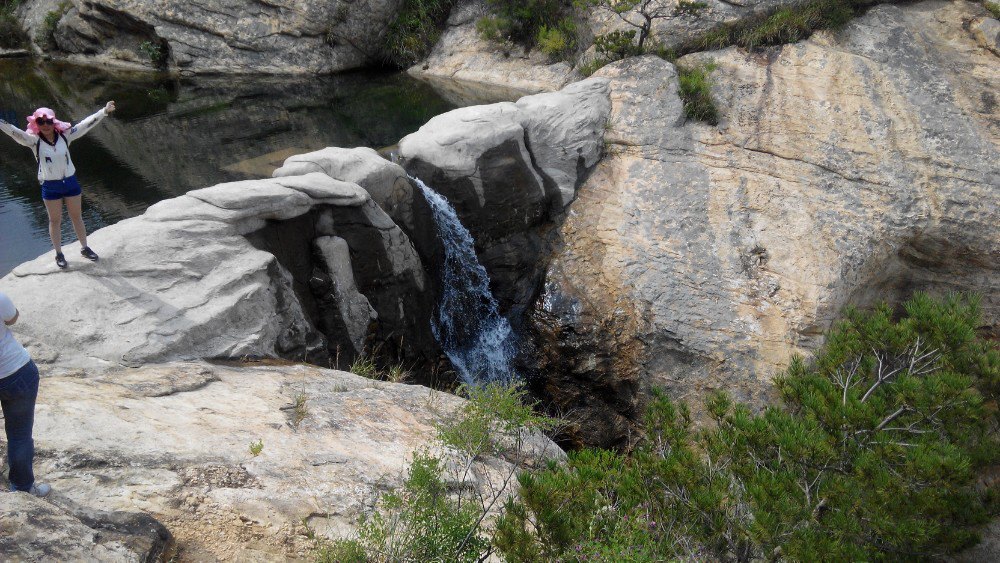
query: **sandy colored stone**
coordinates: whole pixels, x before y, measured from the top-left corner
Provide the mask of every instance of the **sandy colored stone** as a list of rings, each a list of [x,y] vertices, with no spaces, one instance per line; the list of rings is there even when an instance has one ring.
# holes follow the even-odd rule
[[[750,54],[734,48],[682,58],[680,65],[714,60],[712,95],[722,115],[718,128],[686,120],[678,97],[675,68],[654,58],[625,60],[596,74],[611,80],[612,109],[606,138],[610,150],[579,191],[559,234],[563,244],[548,271],[535,322],[550,351],[543,363],[552,380],[549,389],[566,389],[560,408],[580,413],[581,431],[598,443],[615,444],[641,416],[641,399],[648,387],[659,386],[698,405],[709,390],[722,389],[757,405],[766,399],[770,381],[795,354],[809,354],[846,305],[867,306],[883,299],[897,304],[917,290],[981,292],[985,324],[995,332],[1000,316],[1000,236],[995,226],[1000,220],[1000,130],[996,104],[985,103],[1000,87],[995,55],[979,47],[962,23],[974,8],[964,3],[926,2],[903,7],[882,5],[833,34],[819,33],[807,41]],[[595,386],[617,389],[609,395],[584,392]]]
[[[309,529],[323,537],[340,537],[354,531],[357,519],[381,491],[400,486],[414,451],[424,448],[441,453],[433,427],[463,402],[457,397],[418,386],[371,381],[349,373],[304,366],[226,366],[201,363],[173,363],[105,373],[99,377],[43,376],[35,417],[36,475],[52,485],[53,518],[67,519],[59,529],[71,536],[75,525],[82,530],[76,542],[53,546],[53,556],[63,559],[127,560],[105,557],[93,540],[96,532],[68,521],[66,507],[87,507],[89,511],[147,513],[163,523],[176,538],[180,560],[244,561],[308,557],[315,543],[307,536]],[[536,436],[528,439],[532,462],[563,455],[549,440]],[[472,475],[473,486],[487,488],[487,475]],[[494,478],[510,465],[497,459]],[[259,456],[251,454],[250,443],[263,443]],[[26,526],[19,534],[37,533]],[[74,547],[81,541],[90,552]]]

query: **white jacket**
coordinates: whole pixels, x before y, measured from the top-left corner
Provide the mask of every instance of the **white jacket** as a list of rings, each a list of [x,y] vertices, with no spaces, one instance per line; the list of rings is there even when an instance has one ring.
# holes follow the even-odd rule
[[[24,131],[0,119],[0,129],[18,143],[31,149],[38,161],[38,179],[40,183],[50,180],[61,180],[75,174],[76,170],[70,156],[68,144],[81,137],[90,130],[106,116],[105,109],[101,110],[86,118],[61,134],[57,133],[55,143],[51,144],[40,136]]]

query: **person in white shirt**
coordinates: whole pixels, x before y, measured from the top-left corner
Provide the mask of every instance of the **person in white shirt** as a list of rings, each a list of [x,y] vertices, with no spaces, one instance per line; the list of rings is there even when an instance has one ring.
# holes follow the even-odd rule
[[[38,163],[38,179],[42,187],[42,196],[49,218],[49,233],[56,255],[56,263],[59,268],[66,268],[68,264],[62,252],[61,237],[62,207],[64,202],[77,236],[81,244],[81,255],[95,262],[99,257],[87,244],[87,234],[82,215],[82,189],[75,175],[76,170],[69,153],[69,144],[84,135],[105,117],[116,110],[114,101],[109,101],[104,108],[75,125],[57,120],[54,111],[48,108],[38,108],[28,119],[27,131],[23,131],[0,118],[0,129],[18,143],[31,149]]]
[[[39,372],[26,349],[16,340],[8,327],[18,321],[19,313],[8,296],[0,291],[0,368],[0,405],[2,409],[7,440],[8,476],[10,490],[28,492],[36,496],[45,496],[52,490],[49,485],[35,482],[33,471],[34,444],[32,434],[35,404],[39,386]]]

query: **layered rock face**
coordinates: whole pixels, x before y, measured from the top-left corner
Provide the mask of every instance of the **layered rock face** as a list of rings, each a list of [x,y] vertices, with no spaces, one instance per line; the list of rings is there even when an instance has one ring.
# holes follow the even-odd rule
[[[35,0],[26,3],[21,12],[33,36],[44,34],[44,15],[50,12],[61,14],[53,35],[55,47],[75,60],[141,64],[164,64],[173,69],[195,73],[276,73],[280,74],[327,73],[361,67],[379,61],[382,38],[400,3],[396,0],[363,0],[359,2],[312,2],[301,0],[257,2],[249,0],[216,0],[198,3],[161,0],[91,0],[76,2],[66,11],[50,0]]]
[[[503,310],[516,317],[532,302],[539,288],[548,247],[544,231],[575,197],[576,188],[599,159],[603,148],[601,141],[610,105],[606,80],[598,79],[577,82],[556,93],[524,97],[516,103],[502,103],[458,109],[434,118],[399,143],[399,159],[404,168],[449,200],[476,241],[477,254],[491,277],[491,287]]]
[[[49,376],[45,369],[35,417],[36,475],[54,486],[46,500],[13,493],[0,509],[0,558],[106,561],[154,560],[161,555],[191,561],[267,561],[309,557],[315,545],[310,534],[328,538],[349,535],[363,511],[370,509],[379,492],[401,486],[413,451],[424,448],[447,455],[435,441],[433,425],[450,416],[463,400],[422,387],[372,381],[348,373],[305,366],[219,365],[180,362],[104,373],[99,376]],[[511,465],[505,461],[491,458],[483,473],[473,475],[470,484],[486,492]],[[529,435],[525,451],[534,462],[563,455],[548,439]],[[257,456],[251,452],[250,444],[260,444]]]
[[[437,348],[428,329],[433,296],[421,262],[410,240],[361,187],[317,172],[299,176],[228,183],[195,191],[151,206],[145,214],[93,233],[89,242],[103,254],[99,263],[84,263],[78,258],[66,272],[56,269],[50,254],[20,266],[4,279],[4,288],[28,314],[18,333],[39,361],[77,368],[95,368],[179,359],[260,356],[306,359],[324,365],[340,356],[348,362],[371,341],[385,343],[386,352],[420,362],[437,358]],[[56,294],[70,296],[66,300],[49,298]],[[67,254],[72,258],[76,247],[68,247]]]
[[[810,352],[846,305],[866,306],[882,299],[896,304],[916,290],[982,292],[985,322],[995,333],[1000,319],[1000,236],[995,226],[1000,218],[1000,172],[996,157],[1000,136],[997,104],[988,103],[1000,86],[996,55],[980,46],[965,22],[976,20],[979,7],[963,3],[926,2],[906,7],[880,6],[836,34],[821,33],[804,42],[751,54],[733,49],[684,58],[682,64],[714,59],[712,93],[723,115],[718,128],[686,121],[677,94],[676,72],[670,64],[653,58],[632,59],[607,67],[596,75],[610,80],[613,104],[606,138],[610,150],[581,188],[559,235],[563,243],[554,258],[532,320],[539,340],[549,345],[541,365],[551,395],[562,410],[577,414],[580,442],[622,445],[639,417],[644,390],[656,386],[695,402],[715,388],[760,405],[771,379],[794,354]]]

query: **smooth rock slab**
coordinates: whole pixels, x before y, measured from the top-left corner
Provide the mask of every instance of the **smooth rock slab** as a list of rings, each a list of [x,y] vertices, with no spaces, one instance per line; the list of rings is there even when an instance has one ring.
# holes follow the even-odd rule
[[[327,344],[343,335],[326,338],[317,330],[307,281],[312,274],[312,240],[319,236],[334,235],[349,238],[358,279],[385,321],[397,324],[380,326],[378,334],[413,334],[412,326],[421,331],[406,339],[411,347],[433,355],[434,345],[425,328],[429,322],[430,300],[423,267],[409,240],[360,186],[315,172],[297,176],[221,184],[153,205],[142,215],[92,233],[88,241],[102,256],[95,264],[79,258],[78,245],[64,247],[71,266],[63,272],[55,266],[51,253],[19,266],[3,280],[4,288],[22,312],[16,334],[41,363],[57,363],[68,369],[133,366],[152,361],[251,356],[308,358],[326,363]],[[403,294],[412,297],[403,305],[398,300]],[[323,214],[331,219],[321,228]]]
[[[36,413],[37,476],[53,485],[52,500],[61,505],[87,506],[91,511],[141,511],[156,517],[176,538],[182,559],[244,560],[248,557],[270,559],[307,555],[313,544],[302,524],[327,537],[347,535],[376,492],[401,485],[414,450],[425,447],[437,452],[434,425],[463,403],[459,398],[422,387],[372,381],[348,373],[303,366],[227,366],[198,363],[173,363],[107,373],[100,377],[43,377]],[[562,457],[562,452],[545,438],[535,436],[528,439],[529,462]],[[493,460],[488,464],[498,472],[509,466],[505,461]],[[487,486],[487,475],[473,475],[474,486]],[[250,453],[250,443],[262,442],[260,455]],[[55,551],[64,561],[77,551]],[[78,534],[85,541],[93,532]],[[74,529],[69,521],[61,529]]]

